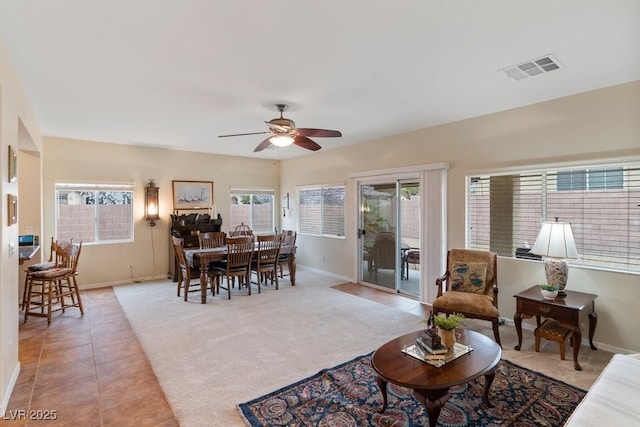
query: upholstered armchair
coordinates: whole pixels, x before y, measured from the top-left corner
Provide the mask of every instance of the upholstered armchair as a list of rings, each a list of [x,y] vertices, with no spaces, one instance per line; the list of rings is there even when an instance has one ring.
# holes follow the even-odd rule
[[[499,331],[498,289],[497,278],[497,255],[489,251],[457,249],[450,249],[447,256],[447,270],[444,275],[436,280],[437,296],[433,303],[433,314],[443,313],[448,314],[461,313],[466,317],[487,320],[492,322],[495,341],[501,346]]]

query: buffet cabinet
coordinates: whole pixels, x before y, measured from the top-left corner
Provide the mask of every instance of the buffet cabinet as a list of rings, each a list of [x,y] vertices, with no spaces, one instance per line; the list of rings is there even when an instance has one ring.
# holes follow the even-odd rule
[[[221,232],[222,219],[219,213],[216,218],[212,218],[207,214],[201,214],[193,213],[183,215],[175,214],[171,215],[170,237],[173,236],[183,238],[185,248],[190,248],[199,247],[198,232]],[[169,247],[169,278],[177,283],[179,270],[173,246],[170,242]]]

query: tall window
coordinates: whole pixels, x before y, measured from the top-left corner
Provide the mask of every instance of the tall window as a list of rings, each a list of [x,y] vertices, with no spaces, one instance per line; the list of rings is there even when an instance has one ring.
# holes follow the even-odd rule
[[[255,234],[270,234],[274,233],[274,214],[275,210],[274,197],[274,190],[240,189],[231,189],[229,229],[232,230],[237,226],[243,224],[248,225]]]
[[[306,187],[298,190],[299,217],[298,221],[300,234],[305,234],[338,237],[344,237],[345,233],[345,186],[326,186],[324,187]]]
[[[133,240],[133,211],[132,207],[133,193],[133,185],[85,184],[56,183],[55,188],[56,222],[56,239],[80,241],[84,243],[95,243],[124,242]]]
[[[507,175],[494,175],[467,177],[467,247],[474,249],[488,249],[500,255],[513,257],[517,248],[533,244],[539,231],[542,221],[552,221],[557,217],[559,221],[571,223],[578,250],[582,258],[578,260],[568,260],[572,263],[619,270],[640,272],[640,184],[640,165],[564,170],[545,170],[533,173],[518,173]]]

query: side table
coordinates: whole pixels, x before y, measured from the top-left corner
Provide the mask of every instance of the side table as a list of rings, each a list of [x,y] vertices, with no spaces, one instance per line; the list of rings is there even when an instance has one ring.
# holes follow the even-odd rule
[[[535,316],[538,328],[541,323],[541,317],[550,318],[555,320],[562,325],[571,329],[572,335],[574,369],[583,370],[577,361],[582,338],[582,330],[581,323],[588,318],[589,324],[589,343],[591,349],[597,350],[593,343],[593,337],[597,322],[597,315],[595,311],[595,300],[598,295],[566,290],[567,295],[551,300],[544,299],[541,294],[540,287],[536,285],[515,295],[516,301],[516,311],[514,315],[514,321],[518,338],[518,343],[514,350],[520,350],[522,342],[522,319]]]

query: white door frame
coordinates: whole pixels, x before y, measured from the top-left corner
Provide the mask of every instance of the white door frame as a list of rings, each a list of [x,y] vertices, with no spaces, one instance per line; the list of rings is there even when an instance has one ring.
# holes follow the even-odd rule
[[[419,173],[421,193],[420,237],[423,248],[420,261],[421,288],[420,293],[420,301],[429,304],[435,299],[437,292],[435,281],[444,271],[446,259],[447,243],[447,173],[450,166],[446,163],[433,164],[355,173],[350,175],[355,196],[353,209],[359,225],[360,213],[360,199],[359,188],[361,183],[369,183],[380,180],[393,180],[416,177],[416,173]],[[358,260],[360,245],[358,235],[353,243],[354,259]],[[354,263],[354,277],[359,277],[360,263]]]

